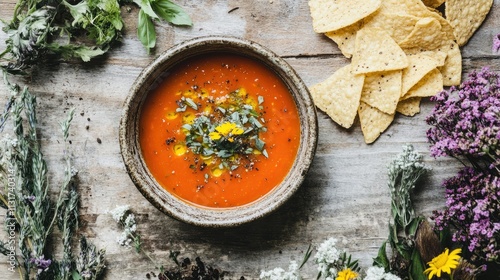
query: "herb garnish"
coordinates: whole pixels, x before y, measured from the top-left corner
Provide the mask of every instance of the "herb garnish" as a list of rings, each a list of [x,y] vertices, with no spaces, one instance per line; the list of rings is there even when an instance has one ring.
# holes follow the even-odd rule
[[[175,115],[182,112],[182,132],[186,135],[185,142],[174,147],[175,154],[182,155],[189,150],[203,159],[203,170],[207,165],[219,169],[219,171],[236,169],[241,165],[243,160],[249,162],[249,166],[253,165],[253,160],[257,155],[269,156],[265,148],[265,142],[260,137],[260,133],[267,131],[263,117],[263,105],[264,99],[261,95],[256,99],[248,95],[244,88],[240,88],[222,97],[216,98],[209,95],[207,91],[203,89],[194,91],[190,90],[182,93],[177,103],[179,107],[169,115]]]

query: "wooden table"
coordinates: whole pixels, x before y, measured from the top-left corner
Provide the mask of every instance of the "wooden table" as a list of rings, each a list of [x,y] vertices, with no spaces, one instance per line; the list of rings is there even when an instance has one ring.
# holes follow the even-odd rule
[[[444,202],[442,180],[454,175],[460,166],[455,160],[430,158],[425,133],[427,126],[424,120],[434,105],[428,101],[424,102],[421,113],[411,118],[398,115],[388,130],[372,145],[365,144],[358,122],[349,130],[341,128],[323,113],[318,111],[319,127],[319,140],[316,157],[305,182],[296,195],[276,212],[262,219],[237,228],[221,229],[198,228],[175,220],[158,211],[138,191],[128,176],[121,158],[118,140],[118,129],[123,103],[131,85],[140,72],[156,56],[146,52],[136,37],[137,8],[132,7],[130,12],[123,10],[126,21],[123,42],[103,58],[89,63],[55,63],[40,66],[31,78],[19,80],[38,96],[41,141],[50,172],[51,183],[61,182],[63,149],[58,122],[63,119],[70,108],[76,109],[70,136],[75,165],[79,172],[79,189],[81,196],[81,233],[89,237],[98,247],[106,249],[107,268],[105,279],[145,279],[148,272],[155,271],[153,264],[144,256],[119,246],[116,242],[120,229],[106,212],[120,205],[129,204],[137,216],[144,247],[158,263],[168,267],[174,264],[168,258],[169,250],[179,250],[184,257],[200,257],[205,263],[229,272],[228,278],[258,278],[261,270],[269,270],[279,266],[287,269],[290,259],[300,262],[309,244],[318,245],[327,238],[334,237],[342,241],[341,246],[358,258],[363,268],[371,265],[379,247],[388,235],[390,203],[386,166],[402,149],[402,145],[410,143],[425,156],[425,162],[434,169],[423,181],[415,196],[417,212],[428,217],[433,210],[443,208]],[[164,23],[157,23],[158,42],[157,54],[184,40],[203,35],[231,35],[253,40],[266,46],[284,58],[294,67],[308,86],[323,80],[340,67],[348,63],[335,44],[326,37],[313,32],[307,0],[259,0],[253,1],[219,0],[192,1],[177,0],[193,18],[194,26],[190,28],[177,28]],[[489,64],[492,70],[500,71],[500,56],[491,51],[492,37],[500,31],[500,0],[495,0],[492,10],[480,29],[462,50],[464,75]],[[0,18],[7,19],[11,17],[15,0],[0,0]],[[6,274],[7,267],[2,257],[0,264],[0,279],[14,279],[15,275]],[[308,278],[316,278],[316,267],[311,264],[303,271]],[[0,82],[1,101],[6,99],[6,87]],[[0,49],[4,49],[5,33],[0,33]]]

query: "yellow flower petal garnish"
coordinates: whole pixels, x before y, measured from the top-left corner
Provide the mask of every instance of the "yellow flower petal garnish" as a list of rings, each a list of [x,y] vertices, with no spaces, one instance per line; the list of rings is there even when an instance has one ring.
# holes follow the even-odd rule
[[[456,249],[449,253],[449,249],[447,249],[442,253],[435,257],[428,263],[429,267],[423,272],[428,275],[428,279],[432,279],[435,274],[439,278],[442,272],[450,274],[452,269],[456,268],[459,263],[461,249]]]
[[[169,120],[172,120],[177,118],[178,117],[178,113],[174,112],[170,112],[166,114],[166,118]]]
[[[173,150],[174,148],[174,154],[178,156],[180,156],[184,155],[187,151],[187,147],[183,144],[175,144]]]
[[[195,118],[195,114],[189,113],[185,113],[183,117],[183,123],[188,124],[192,124],[194,122]]]
[[[212,175],[215,177],[220,177],[224,172],[224,170],[217,168],[215,168],[211,170]]]
[[[243,134],[244,130],[236,124],[234,123],[228,122],[224,122],[216,127],[214,132],[209,133],[209,135],[210,139],[214,140],[218,140],[222,137],[227,137],[228,139],[231,143],[235,140],[231,137],[227,136],[232,136],[239,135]]]
[[[349,267],[338,272],[338,276],[337,274],[336,280],[352,280],[357,278],[358,277],[358,273],[355,273],[357,272],[351,270]]]

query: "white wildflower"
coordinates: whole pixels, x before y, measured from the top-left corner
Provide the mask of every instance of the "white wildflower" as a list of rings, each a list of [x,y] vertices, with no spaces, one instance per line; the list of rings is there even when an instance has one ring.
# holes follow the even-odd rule
[[[120,246],[129,247],[130,247],[130,242],[131,244],[132,240],[126,232],[122,232],[117,238],[117,242]]]
[[[366,277],[362,280],[401,280],[399,277],[394,275],[390,273],[385,273],[385,272],[384,268],[380,267],[372,266],[366,271]]]
[[[337,239],[333,238],[329,238],[321,244],[320,245],[315,256],[315,258],[319,263],[323,263],[332,264],[339,260],[341,252],[335,247],[336,243],[337,243]]]
[[[269,271],[261,271],[260,278],[260,279],[273,280],[280,280],[284,279],[284,276],[285,270],[281,268],[275,268]]]
[[[342,252],[335,247],[336,243],[337,243],[337,239],[333,238],[329,238],[320,245],[315,256],[316,262],[318,265],[318,270],[324,277],[328,277],[330,275],[336,275],[337,271],[334,267],[335,264],[339,259]]]
[[[261,271],[260,278],[260,279],[271,280],[300,280],[301,278],[299,273],[299,269],[298,265],[295,261],[291,261],[287,272],[283,269],[281,268],[274,268],[273,270],[267,271]]]
[[[119,223],[125,219],[125,216],[130,209],[130,206],[128,205],[120,205],[122,206],[118,206],[114,209],[109,211],[115,221]]]
[[[130,247],[130,245],[134,240],[134,234],[136,233],[137,227],[134,214],[130,212],[130,208],[129,205],[121,205],[123,206],[118,206],[113,210],[109,211],[113,218],[116,222],[123,226],[123,231],[120,236],[117,237],[117,243],[122,246],[126,247]]]

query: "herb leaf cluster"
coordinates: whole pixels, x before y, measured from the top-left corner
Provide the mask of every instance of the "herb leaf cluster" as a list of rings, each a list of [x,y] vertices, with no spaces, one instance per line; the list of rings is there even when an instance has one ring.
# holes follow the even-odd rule
[[[74,58],[80,59],[86,62],[105,53],[117,42],[122,39],[123,20],[120,7],[130,2],[117,0],[41,0],[37,1],[25,0],[18,0],[14,11],[13,18],[10,22],[6,22],[3,31],[7,33],[6,48],[0,55],[0,66],[11,73],[17,74],[24,72],[50,55],[61,57],[66,60]],[[155,47],[156,41],[156,35],[153,21],[162,19],[175,25],[192,25],[191,19],[181,7],[168,0],[136,0],[134,1],[140,8],[139,14],[138,37],[148,51]]]

